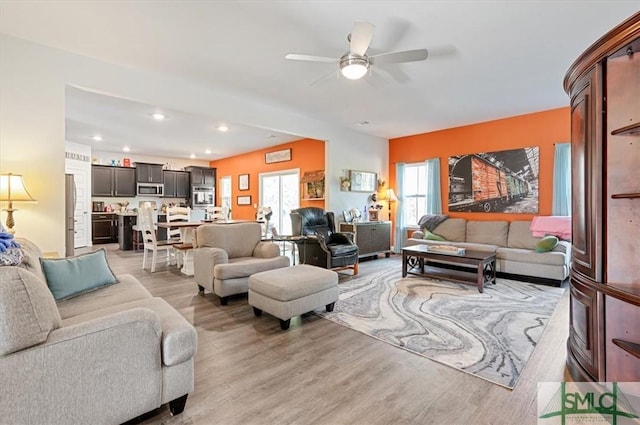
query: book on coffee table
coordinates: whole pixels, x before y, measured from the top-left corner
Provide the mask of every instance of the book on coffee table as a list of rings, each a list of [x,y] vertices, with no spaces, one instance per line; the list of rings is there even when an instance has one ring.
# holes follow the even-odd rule
[[[466,249],[448,245],[428,245],[427,251],[436,253],[441,254],[454,255],[461,256],[465,255]]]

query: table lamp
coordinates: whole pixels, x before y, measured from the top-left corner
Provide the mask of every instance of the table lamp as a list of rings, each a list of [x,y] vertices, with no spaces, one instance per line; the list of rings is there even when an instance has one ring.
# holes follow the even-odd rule
[[[24,184],[22,175],[9,173],[0,175],[0,201],[8,201],[8,208],[3,210],[7,212],[6,224],[7,230],[11,235],[15,233],[14,227],[15,223],[13,216],[13,212],[18,210],[13,208],[13,201],[35,201],[27,190]]]
[[[391,220],[391,203],[394,202],[398,201],[398,199],[395,194],[393,189],[391,188],[390,188],[386,190],[386,194],[385,198],[388,202],[389,220]]]

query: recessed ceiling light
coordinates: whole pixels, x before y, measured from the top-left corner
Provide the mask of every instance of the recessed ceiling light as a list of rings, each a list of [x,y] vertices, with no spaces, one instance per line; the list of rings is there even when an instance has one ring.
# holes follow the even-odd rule
[[[229,130],[229,128],[225,125],[223,124],[219,126],[218,125],[217,129],[222,132],[225,132]]]
[[[130,148],[126,146],[124,148],[123,146],[123,151],[125,152],[129,152],[130,150]]]
[[[266,137],[269,139],[276,138],[276,136],[272,134],[271,134]]]
[[[152,117],[156,120],[161,121],[167,118],[167,117],[165,114],[158,112],[154,113],[153,112]]]
[[[192,153],[189,157],[191,158],[189,159],[195,159],[196,157],[196,155]]]
[[[99,141],[98,142],[103,140],[101,136],[99,135],[95,135],[91,138],[95,141]]]
[[[205,152],[205,154],[209,155],[210,154],[213,152],[209,149],[206,149]]]

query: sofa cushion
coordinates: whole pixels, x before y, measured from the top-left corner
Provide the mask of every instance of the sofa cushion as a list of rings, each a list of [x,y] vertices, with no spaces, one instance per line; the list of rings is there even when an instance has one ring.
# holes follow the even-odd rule
[[[467,220],[462,218],[449,218],[443,222],[433,229],[433,233],[441,236],[448,241],[459,242],[465,242],[466,238],[466,230]]]
[[[36,244],[25,238],[16,238],[21,247],[24,256],[22,262],[21,267],[33,273],[46,285],[46,280],[43,273],[40,262],[40,257],[42,257],[42,252]]]
[[[72,257],[55,259],[40,259],[47,283],[56,300],[62,300],[74,297],[101,287],[116,283],[117,279],[109,267],[106,257],[106,252],[103,248],[97,251]]]
[[[280,256],[273,258],[257,258],[253,257],[239,258],[230,258],[228,263],[215,265],[213,272],[215,280],[222,280],[240,278],[246,278],[251,275],[260,272],[290,266],[289,258],[284,256]]]
[[[496,245],[484,244],[465,242],[459,243],[452,243],[451,245],[456,247],[463,248],[466,250],[494,254],[497,250],[500,247]]]
[[[507,247],[516,248],[529,249],[534,250],[536,245],[541,238],[533,237],[530,229],[531,221],[513,221],[509,224],[508,241]]]
[[[557,246],[559,241],[557,237],[549,235],[544,237],[539,240],[535,247],[535,251],[539,253],[546,252],[550,251]]]
[[[562,266],[566,264],[566,254],[563,252],[553,251],[542,253],[538,253],[534,251],[526,249],[506,248],[499,248],[496,255],[498,259],[526,263],[531,263],[558,266]]]
[[[58,302],[58,309],[62,318],[65,319],[82,314],[112,306],[122,304],[139,299],[150,298],[151,294],[147,291],[137,279],[131,275],[127,274],[117,276],[119,283],[101,288],[81,296]]]
[[[467,223],[466,234],[466,242],[474,243],[495,245],[503,247],[507,247],[507,239],[509,224],[507,221],[470,221]]]
[[[51,331],[60,327],[61,319],[52,295],[44,283],[34,274],[20,267],[0,267],[0,327],[0,356],[8,354],[44,342]]]

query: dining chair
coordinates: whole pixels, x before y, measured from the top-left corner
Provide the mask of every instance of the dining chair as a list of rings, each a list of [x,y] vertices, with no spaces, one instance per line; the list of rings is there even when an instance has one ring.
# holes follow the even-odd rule
[[[167,231],[167,239],[177,241],[171,254],[175,259],[176,266],[180,268],[187,260],[187,258],[193,246],[192,241],[193,230],[184,228],[169,228]],[[166,218],[168,223],[179,222],[191,222],[191,209],[188,207],[170,207],[166,210],[167,214]]]
[[[155,226],[153,220],[153,208],[141,208],[139,212],[139,223],[138,223],[142,233],[144,248],[142,269],[146,268],[148,251],[152,251],[151,267],[150,271],[155,272],[156,268],[158,252],[164,251],[166,255],[167,266],[170,262],[170,254],[173,250],[173,245],[179,242],[170,240],[160,241],[157,240]]]
[[[216,206],[211,206],[206,209],[207,214],[206,216],[208,220],[217,220],[221,219],[224,220],[228,218],[228,210],[226,207]]]
[[[168,223],[177,222],[189,222],[191,217],[191,209],[188,207],[168,207],[166,211],[166,220]],[[175,240],[179,242],[186,243],[192,242],[188,236],[191,232],[183,232],[178,228],[169,228],[167,232],[167,240]],[[185,239],[189,239],[183,241],[183,236],[185,236]]]

